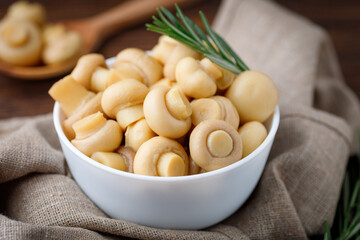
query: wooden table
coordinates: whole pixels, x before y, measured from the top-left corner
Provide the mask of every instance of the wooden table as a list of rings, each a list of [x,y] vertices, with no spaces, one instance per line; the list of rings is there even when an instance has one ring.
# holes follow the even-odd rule
[[[330,34],[334,42],[345,78],[349,85],[356,93],[360,98],[360,4],[360,0],[327,1],[329,0],[278,0],[278,2],[298,13],[309,18],[326,29]],[[20,116],[36,115],[52,111],[53,104],[53,100],[48,96],[47,92],[51,85],[59,78],[42,81],[24,81],[0,75],[0,118],[6,118]],[[57,21],[63,19],[83,18],[106,10],[118,4],[121,1],[104,0],[100,1],[96,0],[79,0],[75,1],[71,0],[37,0],[47,8],[49,21]],[[108,39],[97,51],[108,57],[113,56],[125,47],[136,47],[144,49],[150,49],[157,41],[158,35],[154,33],[146,31],[144,25],[139,25],[117,34]],[[199,23],[198,10],[202,9],[211,21],[214,19],[217,10],[220,4],[220,0],[209,0],[198,3],[191,7],[186,9],[185,13]],[[4,15],[7,8],[13,0],[0,0],[0,18]]]

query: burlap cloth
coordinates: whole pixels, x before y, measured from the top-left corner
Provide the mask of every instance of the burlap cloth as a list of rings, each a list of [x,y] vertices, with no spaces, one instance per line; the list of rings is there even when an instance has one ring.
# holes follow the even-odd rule
[[[308,21],[271,2],[255,0],[228,0],[223,2],[216,19],[214,27],[246,61],[251,69],[256,69],[266,73],[275,81],[280,93],[281,123],[271,154],[260,182],[248,201],[234,214],[220,224],[201,231],[184,231],[156,229],[138,225],[120,220],[110,219],[87,198],[67,172],[65,163],[52,122],[51,114],[36,117],[11,119],[0,121],[0,181],[1,191],[0,239],[115,239],[127,237],[145,239],[305,239],[310,235],[321,233],[324,220],[332,223],[338,199],[345,168],[349,155],[354,152],[353,131],[360,122],[360,113],[358,101],[354,95],[344,84],[332,46],[326,33]]]

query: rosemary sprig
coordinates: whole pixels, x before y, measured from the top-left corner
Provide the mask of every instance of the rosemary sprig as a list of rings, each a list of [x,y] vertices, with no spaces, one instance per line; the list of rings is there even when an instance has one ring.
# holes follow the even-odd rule
[[[204,32],[199,26],[186,16],[183,13],[177,4],[175,4],[176,12],[176,17],[170,11],[163,7],[157,9],[158,17],[153,16],[153,24],[146,24],[147,30],[157,32],[168,36],[176,40],[202,54],[216,64],[236,74],[238,74],[249,69],[243,61],[237,55],[226,42],[226,41],[215,32],[213,30],[208,22],[206,17],[201,10],[199,14],[206,32],[206,35]]]
[[[324,223],[325,231],[323,238],[325,240],[329,239],[344,240],[349,240],[351,239],[360,240],[360,154],[357,158],[353,157],[349,159],[349,161],[342,188],[342,195],[340,198],[337,208],[337,214],[336,214],[332,229],[330,229],[327,222]],[[358,132],[359,144],[360,142],[360,132]],[[359,147],[359,155],[360,153],[360,145]]]

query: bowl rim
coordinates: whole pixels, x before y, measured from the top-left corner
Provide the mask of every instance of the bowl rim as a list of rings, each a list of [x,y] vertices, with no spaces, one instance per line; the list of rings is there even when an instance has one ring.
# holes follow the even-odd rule
[[[229,171],[231,171],[237,168],[250,163],[258,154],[264,150],[266,146],[270,144],[275,137],[276,132],[277,132],[280,120],[280,113],[279,106],[277,105],[273,114],[272,115],[272,120],[268,134],[262,144],[246,157],[234,163],[222,168],[212,171],[199,174],[189,175],[183,176],[169,177],[149,176],[131,173],[123,171],[117,170],[102,164],[92,159],[81,152],[74,146],[73,146],[69,140],[65,135],[62,129],[62,125],[60,121],[60,113],[61,111],[59,102],[55,102],[53,112],[53,120],[56,132],[61,142],[63,142],[67,148],[71,151],[78,157],[86,163],[91,165],[105,172],[123,177],[130,178],[136,180],[148,181],[157,182],[183,182],[204,179],[223,174]],[[66,159],[67,162],[71,160]]]

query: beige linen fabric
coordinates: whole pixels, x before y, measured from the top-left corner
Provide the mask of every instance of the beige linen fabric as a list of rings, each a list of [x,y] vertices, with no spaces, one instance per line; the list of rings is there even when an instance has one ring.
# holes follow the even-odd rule
[[[250,68],[267,73],[275,82],[280,92],[281,121],[276,139],[263,175],[257,187],[245,205],[222,223],[200,231],[186,231],[158,229],[142,226],[124,221],[110,219],[87,198],[69,175],[52,122],[51,114],[30,118],[18,118],[0,121],[0,239],[124,239],[128,238],[151,239],[305,239],[310,235],[321,233],[324,220],[332,223],[347,159],[354,150],[353,131],[360,122],[360,111],[357,99],[343,82],[331,43],[323,31],[308,21],[271,2],[256,0],[224,0],[213,26],[248,64]]]

